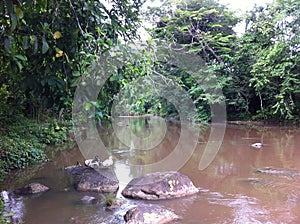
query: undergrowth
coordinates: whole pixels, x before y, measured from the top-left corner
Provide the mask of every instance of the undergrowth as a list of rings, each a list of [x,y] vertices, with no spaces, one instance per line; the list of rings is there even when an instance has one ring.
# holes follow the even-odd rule
[[[37,123],[33,120],[27,118],[23,116],[19,116],[12,119],[0,122],[1,126],[0,131],[0,181],[2,181],[5,174],[14,169],[21,169],[33,164],[48,161],[45,152],[45,147],[48,145],[62,144],[68,140],[67,136],[70,129],[70,122],[62,121],[58,121],[55,119],[50,119],[46,120],[42,123]]]

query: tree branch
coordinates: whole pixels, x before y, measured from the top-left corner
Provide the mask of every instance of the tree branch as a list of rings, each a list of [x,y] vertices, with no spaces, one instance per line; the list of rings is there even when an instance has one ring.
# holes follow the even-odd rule
[[[216,53],[208,44],[207,42],[203,41],[199,38],[199,36],[194,34],[191,29],[188,29],[189,34],[193,37],[191,38],[195,38],[198,42],[199,43],[204,47],[203,49],[204,52],[206,53],[205,49],[208,49],[219,63],[223,65],[230,74],[234,76],[234,74],[230,69],[224,62]],[[203,45],[204,43],[204,46]]]
[[[72,4],[71,0],[69,0],[69,3],[74,15],[77,22],[77,24],[80,30],[82,35],[86,34],[85,33],[82,28],[79,20],[74,7]]]

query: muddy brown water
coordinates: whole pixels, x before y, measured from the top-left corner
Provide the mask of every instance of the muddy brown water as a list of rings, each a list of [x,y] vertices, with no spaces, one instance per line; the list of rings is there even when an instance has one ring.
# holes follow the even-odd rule
[[[115,162],[113,168],[120,181],[120,191],[134,177],[157,170],[148,164],[158,164],[155,168],[159,169],[159,162],[175,153],[175,157],[179,157],[180,167],[179,171],[189,176],[195,185],[201,189],[199,194],[179,199],[150,202],[161,204],[174,210],[182,219],[173,223],[190,223],[242,223],[300,223],[300,175],[296,174],[300,172],[300,129],[293,127],[227,125],[220,149],[211,164],[205,170],[198,170],[199,162],[209,141],[216,140],[210,138],[211,126],[201,127],[199,139],[187,160],[183,159],[186,147],[193,147],[194,136],[190,136],[191,142],[180,142],[181,126],[175,123],[169,123],[165,126],[166,132],[157,132],[164,135],[161,142],[152,149],[142,150],[127,142],[133,136],[127,136],[125,131],[118,138],[113,128],[100,128],[99,133],[107,149],[113,156]],[[11,198],[10,209],[15,212],[15,218],[29,224],[78,223],[121,223],[121,218],[128,208],[122,208],[112,211],[105,209],[103,197],[96,193],[77,192],[71,184],[63,168],[79,161],[83,164],[84,158],[80,149],[74,145],[63,146],[49,149],[50,162],[12,173],[1,186],[1,190],[12,190],[32,182],[39,182],[48,186],[51,190],[39,196]],[[161,125],[148,120],[144,128],[144,121],[127,125],[126,120],[119,124],[120,128],[127,127],[137,135],[145,137],[149,134],[149,125]],[[98,199],[96,203],[88,204],[82,203],[80,199],[86,195],[94,196]],[[269,168],[280,169],[279,174],[255,172],[257,169]],[[264,146],[259,149],[251,147],[251,143],[263,142]],[[145,203],[141,201],[129,200],[130,204]],[[179,153],[174,151],[178,144],[182,144]],[[120,220],[112,218],[115,214]],[[168,163],[163,169],[168,170]],[[116,197],[122,197],[119,192]],[[289,171],[284,175],[284,170]],[[185,136],[189,141],[189,135]],[[289,175],[295,171],[295,175]],[[124,136],[127,140],[123,141]]]

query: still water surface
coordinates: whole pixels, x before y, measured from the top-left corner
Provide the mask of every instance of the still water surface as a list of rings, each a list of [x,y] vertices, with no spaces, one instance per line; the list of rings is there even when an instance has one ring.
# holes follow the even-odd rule
[[[292,127],[264,126],[249,126],[227,125],[225,135],[218,154],[211,164],[204,170],[198,170],[199,161],[208,142],[212,127],[202,127],[198,141],[186,163],[182,164],[179,171],[190,177],[194,184],[201,189],[199,194],[186,198],[153,202],[164,205],[173,210],[183,218],[175,223],[181,224],[185,223],[189,224],[232,223],[242,224],[247,223],[300,223],[300,129]],[[120,220],[111,218],[114,214],[122,217],[126,209],[111,211],[105,209],[103,198],[97,194],[77,192],[71,185],[68,177],[63,168],[79,161],[83,163],[84,159],[80,150],[75,146],[69,146],[62,150],[49,149],[50,162],[10,175],[2,186],[2,190],[12,190],[31,182],[41,182],[52,189],[38,197],[24,197],[14,199],[14,208],[18,217],[28,224],[81,223],[120,223]],[[151,166],[142,168],[144,164],[152,164],[160,161],[172,154],[178,144],[181,133],[181,126],[175,123],[168,123],[162,139],[153,149],[137,150],[132,143],[121,142],[112,128],[98,128],[102,140],[114,158],[113,168],[120,181],[120,191],[134,177],[153,171]],[[134,122],[128,126],[124,117],[125,127],[129,128],[139,136],[147,135],[148,127],[154,124],[151,120]],[[86,195],[96,196],[99,200],[92,204],[84,204],[79,200]],[[271,167],[281,171],[274,174],[267,174],[255,172],[257,169]],[[262,142],[265,146],[259,149],[251,147],[251,143]],[[179,148],[190,147],[194,144],[187,143]],[[139,201],[129,201],[133,204],[142,203]],[[126,136],[126,132],[122,132],[123,137]],[[119,192],[117,197],[121,197]]]

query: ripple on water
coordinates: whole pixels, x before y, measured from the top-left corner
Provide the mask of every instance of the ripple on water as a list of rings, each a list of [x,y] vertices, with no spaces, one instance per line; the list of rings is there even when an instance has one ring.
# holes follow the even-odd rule
[[[232,223],[240,224],[249,223],[254,224],[267,223],[264,221],[268,220],[271,220],[270,214],[267,210],[260,206],[259,201],[257,198],[251,197],[244,195],[233,195],[229,194],[227,195],[223,195],[219,193],[213,192],[210,198],[208,199],[210,204],[219,205],[221,205],[229,207],[232,209],[233,218],[234,219],[229,222]]]

